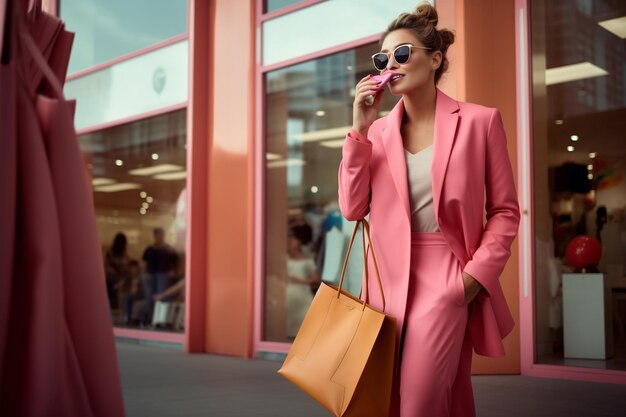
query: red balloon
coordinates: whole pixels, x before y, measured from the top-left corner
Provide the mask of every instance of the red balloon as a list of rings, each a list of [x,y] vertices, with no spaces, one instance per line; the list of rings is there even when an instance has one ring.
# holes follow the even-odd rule
[[[602,248],[600,242],[594,237],[586,235],[581,235],[572,239],[567,246],[565,254],[569,264],[575,268],[584,268],[592,266],[597,266],[602,256]]]

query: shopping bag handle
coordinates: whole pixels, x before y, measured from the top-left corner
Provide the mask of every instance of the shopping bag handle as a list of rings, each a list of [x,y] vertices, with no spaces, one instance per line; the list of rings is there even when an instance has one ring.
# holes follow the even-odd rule
[[[367,258],[368,260],[368,254],[371,248],[374,267],[382,300],[383,311],[385,311],[386,304],[384,294],[383,288],[376,259],[372,240],[371,240],[369,224],[366,219],[361,219],[356,222],[345,258],[342,270],[337,296],[339,298],[343,284],[348,261],[359,225],[363,224],[362,233],[362,242],[364,254],[365,289],[365,295],[363,298],[363,309],[364,309],[369,297],[369,276]],[[365,242],[365,234],[367,234],[368,242],[367,249]]]
[[[374,251],[373,244],[370,234],[370,227],[369,223],[365,220],[363,220],[368,239],[368,244],[367,249],[365,255],[365,265],[367,265],[367,261],[369,252],[371,251],[374,267],[376,274],[383,305],[383,312],[385,309],[385,300],[383,288],[376,259]],[[369,297],[369,287],[370,286],[366,285],[365,300],[368,301]],[[366,281],[368,281],[368,268],[365,267]]]

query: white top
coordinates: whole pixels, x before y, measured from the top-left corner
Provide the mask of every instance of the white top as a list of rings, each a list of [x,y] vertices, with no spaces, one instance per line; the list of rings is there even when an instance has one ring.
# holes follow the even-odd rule
[[[438,232],[439,228],[435,216],[432,189],[431,166],[433,146],[432,145],[414,154],[411,153],[405,149],[405,156],[407,167],[407,174],[411,215],[411,230],[417,232]]]

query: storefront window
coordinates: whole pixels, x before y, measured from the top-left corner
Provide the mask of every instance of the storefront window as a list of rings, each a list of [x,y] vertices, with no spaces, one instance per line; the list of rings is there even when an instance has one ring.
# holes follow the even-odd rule
[[[337,177],[343,140],[352,123],[352,105],[356,82],[373,71],[370,56],[380,48],[376,43],[267,73],[265,78],[266,98],[266,231],[266,257],[264,325],[264,340],[284,342],[292,341],[320,280],[338,283],[344,254],[353,225],[342,218],[337,201],[338,194]],[[359,294],[362,269],[362,252],[355,250],[351,259],[355,265],[348,269],[345,286],[351,292]],[[386,92],[381,107],[381,115],[386,114],[398,99]]]
[[[102,250],[107,290],[113,325],[173,331],[183,331],[184,307],[186,208],[185,203],[186,165],[186,109],[79,136],[79,142],[92,178],[94,203],[99,236]]]
[[[68,71],[70,74],[113,59],[187,32],[187,0],[135,0],[131,1],[117,0],[60,0],[60,16],[66,23],[68,30],[76,33]]]
[[[624,275],[626,260],[626,225],[624,214],[626,203],[626,57],[625,31],[626,7],[616,2],[556,0],[542,1],[534,0],[532,4],[533,104],[533,141],[535,230],[536,342],[537,362],[564,365],[626,370],[626,280]]]

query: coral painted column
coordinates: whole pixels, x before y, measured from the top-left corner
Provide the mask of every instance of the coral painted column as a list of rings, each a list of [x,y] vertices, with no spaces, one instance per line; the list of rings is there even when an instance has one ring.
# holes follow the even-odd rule
[[[236,2],[228,0],[216,0],[211,25],[214,29],[211,45],[211,71],[213,75],[213,93],[211,107],[213,115],[209,155],[208,243],[207,327],[206,346],[208,352],[250,357],[252,353],[253,269],[252,233],[253,203],[253,186],[252,175],[254,126],[253,121],[254,75],[254,1]]]
[[[253,264],[252,228],[253,200],[253,126],[254,58],[254,2],[245,2],[192,0],[189,4],[190,60],[190,103],[188,111],[190,182],[188,238],[189,253],[187,267],[189,279],[187,289],[188,308],[186,350],[190,352],[203,352],[248,357],[252,357]]]

